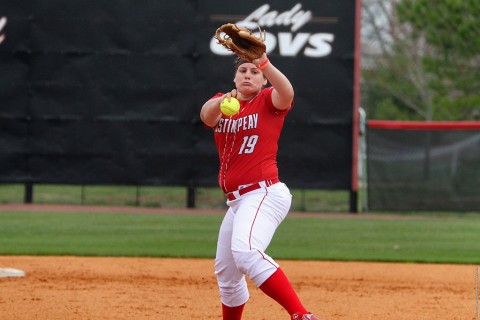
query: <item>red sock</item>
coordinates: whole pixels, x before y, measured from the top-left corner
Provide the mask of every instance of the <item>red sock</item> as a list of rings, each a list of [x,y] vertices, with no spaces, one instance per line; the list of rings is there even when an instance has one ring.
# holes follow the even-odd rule
[[[290,315],[297,313],[305,314],[308,313],[304,306],[302,304],[297,295],[286,276],[279,267],[276,272],[271,276],[259,287],[263,292],[276,301],[284,308],[285,308]]]
[[[222,303],[222,308],[223,320],[240,320],[242,316],[243,311],[245,304],[235,307],[229,307],[223,304]]]

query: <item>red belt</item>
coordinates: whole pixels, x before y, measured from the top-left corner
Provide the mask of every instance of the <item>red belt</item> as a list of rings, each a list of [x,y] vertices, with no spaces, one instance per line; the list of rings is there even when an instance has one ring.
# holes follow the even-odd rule
[[[236,191],[230,192],[226,194],[228,200],[232,201],[249,192],[262,188],[263,186],[268,187],[281,181],[277,178],[272,180],[267,180],[255,183],[244,188],[240,189]]]

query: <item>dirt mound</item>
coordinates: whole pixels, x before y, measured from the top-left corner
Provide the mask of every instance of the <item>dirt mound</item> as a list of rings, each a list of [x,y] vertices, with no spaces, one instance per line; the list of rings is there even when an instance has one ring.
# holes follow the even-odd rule
[[[62,319],[77,320],[94,319],[137,319],[221,319],[219,296],[213,269],[213,261],[205,259],[176,259],[144,258],[0,256],[0,267],[12,267],[25,271],[25,278],[0,278],[0,314],[2,319]],[[416,320],[421,319],[476,319],[476,292],[475,265],[441,265],[343,262],[278,261],[307,307],[323,319],[369,320],[374,319]],[[289,319],[288,314],[249,282],[251,297],[244,311],[244,319],[263,319],[268,320]]]

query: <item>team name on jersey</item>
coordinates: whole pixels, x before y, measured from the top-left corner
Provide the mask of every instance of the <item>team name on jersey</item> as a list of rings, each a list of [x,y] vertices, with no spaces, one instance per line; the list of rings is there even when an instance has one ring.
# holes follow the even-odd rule
[[[240,118],[236,119],[225,118],[221,118],[215,129],[215,132],[220,133],[236,133],[240,131],[244,131],[253,129],[257,128],[258,122],[258,113],[253,113],[255,114],[250,114]]]

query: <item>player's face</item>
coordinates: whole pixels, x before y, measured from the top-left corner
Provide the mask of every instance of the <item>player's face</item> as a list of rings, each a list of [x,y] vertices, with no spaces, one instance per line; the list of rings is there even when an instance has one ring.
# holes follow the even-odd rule
[[[257,94],[267,82],[263,74],[254,64],[250,63],[242,63],[238,68],[235,74],[234,82],[238,91],[246,97]]]

